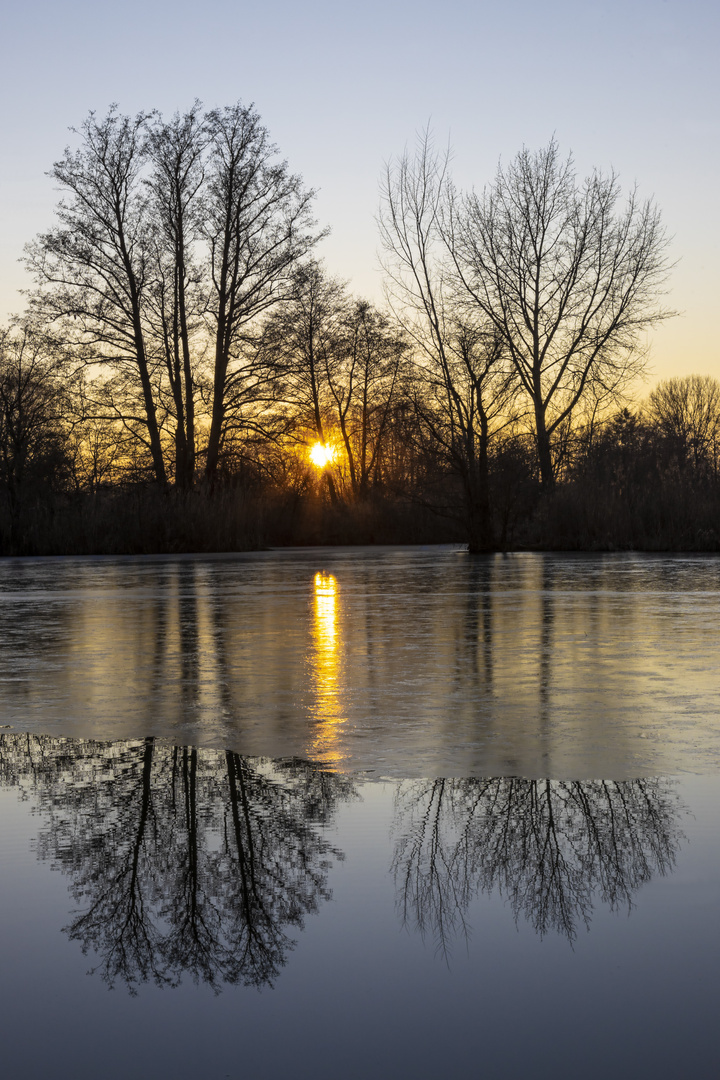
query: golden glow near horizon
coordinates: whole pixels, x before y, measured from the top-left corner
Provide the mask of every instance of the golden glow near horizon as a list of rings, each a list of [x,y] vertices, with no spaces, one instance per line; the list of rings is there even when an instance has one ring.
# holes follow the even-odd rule
[[[336,455],[336,448],[330,445],[324,444],[318,441],[313,446],[310,451],[310,459],[315,466],[319,468],[323,468],[334,460]]]
[[[318,572],[314,577],[313,670],[316,694],[315,717],[317,724],[309,755],[315,760],[326,762],[338,762],[341,757],[338,746],[338,737],[345,718],[341,713],[340,696],[338,690],[338,660],[337,619],[338,597],[337,582],[333,575]]]

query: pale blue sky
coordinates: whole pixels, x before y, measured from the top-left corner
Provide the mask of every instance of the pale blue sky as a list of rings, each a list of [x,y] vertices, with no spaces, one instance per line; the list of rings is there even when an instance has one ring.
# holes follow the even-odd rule
[[[482,187],[493,175],[498,158],[510,159],[523,144],[536,149],[555,132],[563,150],[573,150],[579,171],[614,165],[625,187],[635,182],[661,206],[679,264],[673,275],[670,302],[684,314],[652,337],[652,363],[658,377],[695,371],[720,376],[720,352],[714,321],[720,287],[720,216],[716,207],[720,164],[719,78],[720,6],[707,0],[611,0],[607,2],[507,0],[504,4],[390,0],[351,4],[270,0],[261,6],[244,2],[137,0],[115,5],[84,0],[28,0],[2,16],[2,159],[0,163],[0,313],[21,309],[23,272],[18,262],[24,242],[50,224],[57,194],[44,174],[72,137],[66,129],[80,123],[90,108],[102,113],[115,100],[123,111],[184,109],[197,96],[209,106],[252,100],[292,168],[319,190],[317,217],[333,231],[323,250],[329,271],[349,279],[356,292],[380,299],[375,215],[381,167],[430,120],[439,142],[452,141],[457,182]]]

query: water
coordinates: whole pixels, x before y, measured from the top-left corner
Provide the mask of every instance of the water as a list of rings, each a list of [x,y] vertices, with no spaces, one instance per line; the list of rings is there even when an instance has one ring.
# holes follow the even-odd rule
[[[66,559],[6,561],[0,565],[0,714],[11,729],[108,739],[155,736],[257,756],[300,756],[324,763],[328,768],[398,777],[505,775],[621,778],[665,772],[717,770],[720,766],[720,690],[717,661],[720,560],[712,557],[588,556],[517,555],[478,559],[452,548],[420,549],[330,549],[218,559]]]
[[[306,551],[208,559],[23,560],[0,563],[0,959],[0,1018],[4,1074],[22,1080],[48,1077],[319,1078],[486,1076],[707,1078],[716,1076],[715,1026],[720,994],[720,837],[720,691],[717,659],[720,559],[687,557],[521,555],[474,560],[455,548]]]

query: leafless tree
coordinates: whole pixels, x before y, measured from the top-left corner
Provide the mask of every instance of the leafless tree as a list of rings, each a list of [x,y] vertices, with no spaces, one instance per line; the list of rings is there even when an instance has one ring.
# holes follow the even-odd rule
[[[202,231],[209,249],[207,319],[213,343],[213,362],[211,415],[206,467],[208,478],[215,477],[229,402],[238,384],[245,379],[244,359],[248,332],[253,322],[289,293],[295,267],[320,238],[310,212],[314,191],[305,189],[299,176],[290,173],[286,162],[278,160],[278,152],[254,107],[237,105],[209,113],[206,123],[210,139]]]
[[[193,485],[199,436],[197,409],[202,396],[207,409],[206,475],[215,477],[225,435],[243,425],[246,402],[263,393],[266,386],[256,367],[258,320],[288,293],[293,269],[319,238],[311,213],[312,194],[281,159],[255,109],[240,104],[202,114],[198,103],[167,121],[155,112],[123,117],[115,107],[101,120],[92,112],[78,132],[81,145],[54,165],[52,173],[66,195],[57,208],[59,225],[28,246],[28,259],[39,286],[32,303],[38,315],[60,326],[81,364],[98,366],[104,399],[87,418],[122,423],[146,448],[156,480],[163,483],[171,476],[181,488]]]
[[[578,184],[571,156],[562,161],[556,140],[535,154],[524,148],[508,167],[499,167],[494,184],[481,194],[454,195],[443,226],[462,287],[480,315],[494,327],[531,402],[541,479],[546,488],[554,485],[553,438],[584,397],[616,395],[643,368],[642,334],[672,314],[658,303],[668,275],[667,243],[658,208],[632,190],[624,207],[619,207],[620,187],[616,174],[596,171]]]
[[[365,300],[353,300],[342,283],[327,276],[320,264],[311,260],[297,269],[289,298],[274,311],[264,325],[259,346],[276,381],[281,383],[288,408],[295,417],[295,437],[302,445],[313,439],[341,451],[333,466],[324,468],[323,477],[332,499],[338,499],[338,486],[354,498],[364,498],[380,475],[384,441],[390,424],[407,343],[389,319]]]
[[[402,334],[392,327],[388,318],[365,301],[358,300],[343,315],[332,363],[326,365],[327,381],[334,407],[335,419],[340,430],[348,465],[350,487],[354,498],[363,498],[368,495],[372,483],[380,479],[386,436],[401,383],[401,373],[408,346]]]
[[[664,436],[671,440],[682,465],[689,460],[696,469],[702,465],[709,467],[713,475],[717,474],[720,445],[720,383],[711,376],[693,375],[673,378],[660,382],[650,394],[647,405],[647,414]]]
[[[154,281],[148,292],[149,316],[164,359],[171,399],[166,408],[174,416],[175,480],[179,487],[192,487],[195,472],[196,438],[195,410],[199,360],[203,352],[202,343],[197,340],[203,306],[200,267],[195,263],[194,248],[199,237],[202,215],[203,155],[209,141],[198,101],[190,110],[167,121],[156,115],[151,118],[146,145],[151,171],[148,183],[151,193],[149,212],[153,227]]]
[[[296,437],[301,441],[318,440],[322,445],[328,444],[334,421],[333,402],[328,383],[328,372],[334,372],[338,366],[343,322],[349,310],[349,301],[343,284],[327,276],[318,262],[310,261],[296,268],[288,296],[264,324],[261,340],[261,349],[267,365],[284,384],[283,394],[289,407],[295,414]],[[337,500],[337,485],[330,469],[325,469],[323,474],[331,499]]]
[[[683,836],[677,823],[684,810],[670,781],[652,778],[621,781],[563,781],[502,777],[475,779],[443,779],[407,782],[398,788],[394,868],[401,918],[424,934],[433,934],[439,949],[447,954],[454,937],[467,931],[467,911],[474,896],[496,890],[507,900],[517,921],[522,915],[540,936],[555,931],[574,941],[579,923],[589,926],[596,897],[613,909],[632,909],[634,892],[655,875],[671,873]]]
[[[167,478],[154,385],[156,360],[146,337],[145,298],[152,267],[146,210],[147,198],[140,185],[147,113],[127,118],[114,108],[101,120],[92,112],[76,133],[82,141],[77,151],[66,149],[64,156],[54,164],[50,174],[60,185],[66,197],[57,206],[58,227],[42,235],[28,247],[28,261],[41,288],[34,298],[34,308],[42,317],[62,326],[64,336],[75,343],[86,361],[108,365],[120,372],[137,397],[144,430],[142,437],[150,454],[156,481],[164,483]]]
[[[489,480],[489,453],[493,437],[513,419],[517,380],[505,362],[505,343],[492,322],[477,312],[468,316],[456,288],[445,225],[449,217],[452,193],[448,175],[449,155],[435,152],[428,130],[420,137],[414,156],[406,151],[398,161],[387,164],[382,187],[379,223],[390,304],[416,349],[417,399],[423,421],[451,469],[460,477],[470,551],[489,551],[495,546]]]
[[[67,397],[63,373],[63,350],[57,341],[26,320],[0,330],[0,492],[4,492],[10,523],[10,548],[13,553],[21,551],[22,509],[35,490],[52,488],[70,478],[70,460],[67,425],[64,416]]]

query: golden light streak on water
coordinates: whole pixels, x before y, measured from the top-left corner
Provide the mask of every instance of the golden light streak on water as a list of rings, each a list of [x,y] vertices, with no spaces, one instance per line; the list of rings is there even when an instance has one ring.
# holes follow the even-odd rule
[[[340,751],[339,737],[346,718],[342,713],[339,689],[339,668],[337,623],[338,605],[338,591],[336,579],[332,574],[316,573],[314,580],[314,606],[312,666],[316,697],[314,716],[316,723],[314,738],[308,754],[313,760],[338,763],[347,756]]]

